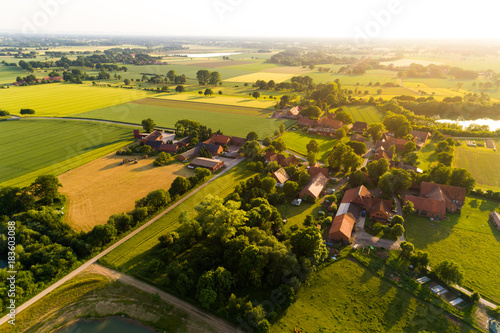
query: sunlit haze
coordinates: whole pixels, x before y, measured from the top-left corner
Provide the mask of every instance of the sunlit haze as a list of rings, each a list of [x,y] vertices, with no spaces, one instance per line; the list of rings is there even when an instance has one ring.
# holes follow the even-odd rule
[[[497,3],[489,1],[461,2],[454,1],[406,0],[313,1],[281,0],[215,0],[163,1],[99,0],[26,0],[2,2],[0,16],[0,31],[16,33],[77,33],[177,36],[205,36],[274,37],[365,38],[419,38],[486,39],[495,38],[497,33],[492,24],[497,20]]]

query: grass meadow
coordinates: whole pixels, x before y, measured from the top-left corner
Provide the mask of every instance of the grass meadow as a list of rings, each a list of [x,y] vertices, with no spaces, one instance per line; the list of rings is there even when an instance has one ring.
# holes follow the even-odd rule
[[[351,114],[353,121],[360,121],[365,122],[369,124],[374,123],[381,123],[383,116],[375,107],[363,105],[364,106],[342,106],[342,109]]]
[[[148,92],[132,89],[127,89],[95,87],[86,84],[84,85],[59,83],[48,84],[22,87],[12,87],[8,89],[0,89],[1,108],[8,111],[12,114],[19,114],[20,108],[30,108],[35,110],[35,116],[66,116],[128,102],[146,97]]]
[[[214,131],[220,130],[227,135],[244,137],[251,131],[256,131],[260,138],[273,135],[277,128],[284,122],[287,127],[294,122],[291,120],[275,120],[257,116],[260,110],[256,108],[242,108],[242,110],[251,111],[255,111],[255,115],[242,114],[238,114],[238,107],[231,107],[231,111],[219,112],[222,106],[215,105],[211,104],[191,103],[191,107],[186,107],[186,102],[181,105],[175,105],[175,101],[169,101],[157,99],[153,99],[145,104],[132,103],[128,103],[82,113],[77,114],[72,116],[83,118],[102,119],[139,124],[146,118],[152,118],[158,126],[170,128],[174,128],[176,121],[183,119],[188,119],[199,122],[209,127]],[[177,106],[158,106],[157,103],[170,103]]]
[[[475,148],[466,146],[464,141],[462,145],[456,148],[454,153],[453,166],[455,167],[464,168],[470,171],[475,179],[476,179],[477,187],[489,190],[500,191],[500,169],[498,166],[500,162],[500,152],[484,147],[479,147]],[[498,147],[500,140],[495,140],[496,146]]]
[[[292,304],[271,328],[271,332],[292,332],[296,329],[302,332],[420,332],[426,331],[433,332],[472,332],[469,328],[459,326],[450,321],[442,310],[421,301],[404,291],[382,280],[358,264],[346,259],[324,267],[311,275],[306,284],[299,289],[296,302]]]
[[[415,216],[408,217],[405,223],[406,239],[414,244],[415,248],[429,253],[430,263],[433,268],[442,261],[451,259],[459,263],[464,272],[464,280],[461,285],[477,291],[482,295],[488,297],[496,302],[500,302],[500,285],[498,281],[498,273],[500,269],[500,262],[497,257],[500,252],[500,233],[489,219],[490,211],[500,208],[498,202],[491,200],[473,196],[468,196],[460,214],[447,214],[449,221],[432,222],[427,218]]]
[[[30,184],[40,174],[52,174],[57,175],[112,152],[133,141],[133,137],[131,133],[133,128],[106,124],[66,120],[21,120],[19,121],[8,121],[0,122],[0,142],[9,142],[8,146],[3,144],[0,149],[0,184],[4,186],[22,186]]]
[[[307,155],[307,151],[306,146],[310,141],[314,139],[318,143],[320,147],[320,151],[317,155],[317,159],[321,161],[326,160],[328,154],[331,150],[337,141],[334,137],[327,137],[319,135],[314,135],[306,133],[295,131],[289,131],[282,136],[282,137],[286,144],[287,148],[288,148],[305,156]]]
[[[218,196],[224,198],[232,192],[236,184],[249,178],[254,175],[254,171],[247,171],[245,161],[234,167],[226,173],[212,182],[208,185],[176,207],[157,221],[140,232],[129,240],[112,251],[99,261],[104,264],[124,272],[129,272],[133,274],[141,274],[143,267],[141,267],[141,260],[151,248],[158,244],[158,237],[171,231],[173,231],[179,227],[178,218],[182,212],[187,211],[191,217],[196,215],[194,207],[208,195]]]

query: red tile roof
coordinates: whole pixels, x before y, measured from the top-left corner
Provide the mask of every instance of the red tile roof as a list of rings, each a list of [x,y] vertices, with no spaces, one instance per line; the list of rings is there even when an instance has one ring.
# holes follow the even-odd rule
[[[313,177],[309,184],[305,186],[302,190],[299,195],[300,198],[303,198],[304,195],[308,195],[316,199],[320,196],[321,192],[328,182],[328,178],[323,175],[322,173],[318,173],[315,177]]]
[[[354,226],[356,221],[353,215],[349,213],[339,215],[335,217],[329,231],[329,239],[335,241],[341,240],[348,241],[351,236]]]

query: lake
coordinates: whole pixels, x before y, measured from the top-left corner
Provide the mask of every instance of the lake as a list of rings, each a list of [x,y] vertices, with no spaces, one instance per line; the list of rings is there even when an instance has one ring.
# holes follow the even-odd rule
[[[500,128],[500,120],[485,119],[469,120],[458,121],[446,119],[439,119],[441,120],[437,120],[437,122],[444,123],[456,123],[460,125],[465,129],[470,125],[473,124],[484,125],[488,125],[490,130],[490,131],[494,131]]]
[[[60,333],[153,333],[157,331],[143,326],[130,320],[122,318],[115,317],[112,317],[101,320],[80,320],[55,332]]]
[[[176,54],[172,56],[178,56],[194,58],[216,57],[222,56],[226,56],[240,54],[242,53],[202,53],[198,54]]]

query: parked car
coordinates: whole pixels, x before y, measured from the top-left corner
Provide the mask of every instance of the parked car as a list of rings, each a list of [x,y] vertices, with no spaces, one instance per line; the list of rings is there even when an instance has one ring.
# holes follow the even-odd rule
[[[365,217],[366,215],[366,211],[362,211],[362,217]]]
[[[300,205],[302,201],[302,199],[295,199],[290,203],[295,206],[300,206]]]

